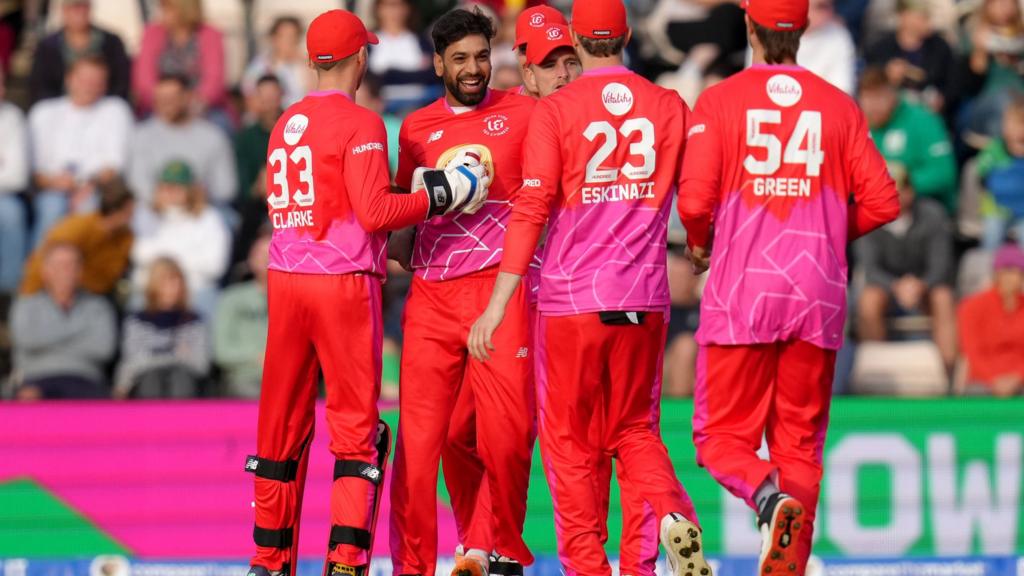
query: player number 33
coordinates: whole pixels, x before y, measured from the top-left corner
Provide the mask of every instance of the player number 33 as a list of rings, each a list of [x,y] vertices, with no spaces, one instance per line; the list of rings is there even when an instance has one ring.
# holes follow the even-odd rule
[[[300,207],[308,207],[313,205],[315,201],[315,195],[312,166],[312,154],[309,146],[304,145],[295,148],[289,155],[284,148],[275,148],[268,157],[273,173],[273,184],[279,189],[268,197],[268,203],[274,210],[281,210],[287,208],[291,199]],[[306,185],[305,191],[299,188],[290,194],[288,179],[288,160],[299,170],[298,174],[299,182]]]

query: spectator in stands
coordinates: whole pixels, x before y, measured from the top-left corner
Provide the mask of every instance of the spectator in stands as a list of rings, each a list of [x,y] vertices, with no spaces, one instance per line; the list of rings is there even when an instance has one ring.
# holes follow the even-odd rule
[[[968,143],[980,148],[985,140],[977,140],[975,135],[995,137],[1000,133],[1002,112],[1014,92],[1024,91],[1024,21],[1020,5],[1017,0],[984,0],[977,12],[970,18],[965,27],[968,36],[964,42],[968,54],[961,68],[961,77],[959,83],[965,99],[972,98],[962,114],[960,129],[967,133],[965,137]]]
[[[931,317],[933,338],[947,367],[951,371],[956,359],[956,337],[955,298],[951,285],[955,272],[952,234],[949,221],[941,206],[933,200],[916,196],[907,168],[897,164],[890,164],[890,170],[899,190],[902,211],[896,220],[855,242],[857,261],[865,274],[866,282],[857,304],[858,333],[862,341],[884,341],[887,337],[887,319],[893,312],[908,314],[927,312]]]
[[[747,42],[743,11],[736,0],[660,0],[645,24],[657,57],[671,68],[685,66],[692,57],[699,57],[698,71],[702,76],[707,66],[716,63],[726,62],[733,65],[742,64]]]
[[[235,136],[234,147],[238,172],[238,184],[243,191],[251,188],[257,176],[266,164],[271,131],[283,112],[283,90],[277,76],[267,75],[259,79],[253,92],[252,105],[253,120]]]
[[[236,197],[238,185],[232,146],[226,135],[210,122],[191,113],[189,107],[194,93],[188,88],[188,80],[178,76],[167,76],[160,80],[154,93],[154,116],[137,127],[133,140],[127,181],[141,202],[147,206],[153,199],[154,186],[166,164],[175,159],[185,160],[204,187],[210,202],[219,207],[225,207]]]
[[[206,327],[200,318],[188,305],[188,290],[182,270],[172,258],[160,257],[150,265],[145,292],[145,306],[143,310],[129,315],[123,323],[121,346],[121,359],[115,375],[114,396],[120,398],[189,398],[197,396],[202,384],[210,371],[209,346]]]
[[[1024,95],[1018,95],[1009,105],[1003,115],[1003,136],[992,141],[979,155],[977,172],[987,192],[982,198],[981,210],[984,220],[982,247],[992,252],[1005,242],[1008,230],[1012,230],[1019,244],[1024,247]]]
[[[225,58],[222,35],[219,31],[203,22],[202,0],[160,0],[160,17],[158,21],[147,26],[144,31],[138,56],[135,60],[132,77],[132,84],[138,106],[145,112],[154,109],[157,89],[161,78],[172,76],[188,79],[195,92],[195,97],[190,103],[195,114],[203,115],[212,109],[222,107],[226,101]]]
[[[27,234],[27,214],[20,193],[27,191],[29,182],[29,160],[27,131],[25,117],[17,106],[5,100],[4,75],[0,70],[0,132],[3,136],[0,140],[0,295],[12,292],[17,286],[26,252]]]
[[[43,288],[43,258],[48,246],[55,244],[68,244],[77,248],[82,258],[81,286],[92,293],[100,295],[111,295],[120,279],[124,276],[128,266],[133,239],[131,224],[135,207],[134,198],[121,179],[116,179],[98,186],[99,210],[90,214],[69,216],[52,228],[40,246],[28,260],[21,289],[22,294],[33,294]]]
[[[964,357],[967,393],[984,391],[1000,397],[1020,395],[1024,388],[1024,291],[1024,250],[1015,245],[1006,245],[997,250],[994,261],[994,285],[990,289],[966,298],[959,307],[960,339]]]
[[[936,113],[942,113],[950,94],[953,52],[944,38],[934,30],[928,0],[899,0],[897,4],[898,26],[896,30],[885,35],[866,51],[866,59],[869,65],[883,69],[890,84],[917,94]]]
[[[415,9],[412,0],[376,0],[375,11],[378,24],[377,35],[380,43],[370,48],[368,70],[380,79],[382,95],[389,111],[394,112],[419,106],[432,98],[435,93],[430,90],[436,85],[432,63],[433,49],[424,37],[416,33],[417,27],[414,23]]]
[[[214,358],[223,371],[228,396],[250,398],[259,398],[268,322],[266,291],[270,236],[269,232],[259,237],[250,250],[248,262],[248,267],[253,276],[252,280],[228,287],[224,292],[218,303],[213,330]]]
[[[855,84],[856,48],[848,30],[835,14],[834,0],[809,0],[808,27],[801,39],[797,60],[799,64],[825,79],[848,94],[854,94]]]
[[[29,123],[34,165],[34,178],[37,191],[33,199],[36,220],[33,235],[33,245],[37,245],[49,228],[68,212],[75,213],[92,210],[96,206],[95,184],[114,179],[123,172],[127,163],[128,144],[134,122],[131,110],[121,98],[106,96],[108,71],[105,61],[91,56],[76,59],[69,67],[66,80],[67,95],[39,102],[30,110]]]
[[[116,321],[114,309],[104,298],[80,290],[81,256],[75,245],[56,243],[48,246],[43,256],[43,291],[33,295],[23,296],[16,300],[11,311],[11,330],[16,378],[22,382],[15,396],[22,400],[68,398],[99,398],[109,396],[104,377],[106,366],[113,358],[116,347]]]
[[[957,170],[950,140],[941,118],[924,106],[901,97],[897,88],[890,83],[884,71],[879,68],[868,68],[861,77],[859,101],[867,120],[873,140],[884,157],[889,161],[902,164],[910,174],[910,183],[918,196],[932,198],[941,202],[949,214],[955,214],[958,193]]]
[[[398,137],[401,126],[402,119],[395,115],[385,111],[385,105],[382,98],[380,81],[374,76],[369,74],[364,77],[356,94],[355,100],[357,104],[373,111],[383,118],[388,138],[389,165],[392,175],[396,174],[398,162],[399,148]]]
[[[292,16],[283,16],[276,19],[271,26],[268,37],[268,49],[254,58],[245,71],[241,83],[242,90],[247,99],[259,98],[258,93],[259,82],[270,74],[278,79],[283,90],[285,107],[292,105],[302,99],[313,85],[313,76],[308,64],[308,58],[302,46],[303,28],[299,20]]]
[[[130,84],[130,62],[121,39],[115,34],[97,27],[92,22],[90,16],[91,0],[63,0],[61,9],[63,27],[40,42],[35,50],[29,82],[32,102],[62,96],[65,92],[65,77],[67,69],[75,60],[84,57],[98,58],[106,63],[109,74],[106,94],[128,100]]]
[[[170,257],[180,265],[187,281],[190,303],[206,319],[211,319],[217,296],[217,284],[227,269],[231,236],[221,216],[205,202],[204,192],[197,182],[189,165],[183,161],[177,160],[167,164],[160,176],[152,207],[155,217],[151,225],[138,232],[131,257],[135,270],[133,277],[136,296],[143,294],[148,281],[151,267],[160,257]]]

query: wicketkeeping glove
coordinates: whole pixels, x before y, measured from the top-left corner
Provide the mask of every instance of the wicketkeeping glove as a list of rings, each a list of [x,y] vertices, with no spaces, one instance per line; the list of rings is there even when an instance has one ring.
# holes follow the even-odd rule
[[[419,168],[414,172],[412,181],[414,193],[421,191],[427,193],[430,203],[429,217],[452,213],[458,211],[471,214],[479,210],[486,200],[490,179],[486,172],[486,168],[480,163],[480,156],[471,148],[459,153],[443,170],[437,169]]]

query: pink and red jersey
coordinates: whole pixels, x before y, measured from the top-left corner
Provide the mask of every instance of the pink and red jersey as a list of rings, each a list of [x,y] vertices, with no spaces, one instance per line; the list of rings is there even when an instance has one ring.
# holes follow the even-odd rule
[[[847,278],[846,243],[894,218],[898,212],[897,192],[881,156],[870,139],[864,116],[851,98],[812,73],[796,66],[755,66],[707,90],[698,100],[688,134],[678,207],[692,246],[708,246],[713,227],[712,265],[703,297],[698,342],[707,345],[740,345],[800,339],[826,349],[837,349],[842,346],[846,308]]]
[[[269,214],[274,230],[270,248],[270,269],[287,272],[314,274],[340,274],[362,272],[385,276],[387,230],[402,228],[420,221],[426,216],[430,204],[425,194],[410,196],[391,193],[385,128],[381,119],[374,113],[353,103],[347,95],[339,91],[313,92],[286,110],[273,129],[268,147],[267,180]]]
[[[484,102],[473,108],[453,109],[443,97],[432,104],[410,114],[403,123],[400,134],[400,152],[396,183],[399,188],[411,189],[412,171],[421,166],[444,168],[460,148],[471,146],[479,149],[491,179],[487,203],[475,214],[457,214],[434,217],[418,226],[412,261],[415,274],[426,280],[437,281],[458,278],[498,264],[502,259],[504,236],[512,206],[522,184],[522,154],[524,141],[535,101],[531,98],[503,91],[489,90]]]
[[[537,104],[524,150],[523,188],[513,211],[501,270],[524,275],[545,224],[549,224],[541,272],[539,311],[549,315],[568,315],[599,311],[667,311],[669,304],[666,270],[667,222],[677,184],[688,113],[686,105],[675,92],[662,89],[621,66],[590,71]]]

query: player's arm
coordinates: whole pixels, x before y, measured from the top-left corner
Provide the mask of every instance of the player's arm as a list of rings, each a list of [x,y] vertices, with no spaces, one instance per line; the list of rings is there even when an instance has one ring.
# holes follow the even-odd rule
[[[487,308],[471,329],[468,344],[469,353],[478,360],[486,361],[493,350],[492,337],[504,318],[505,310],[529,267],[550,213],[550,204],[559,190],[562,167],[562,159],[556,108],[548,102],[542,101],[536,108],[524,143],[523,160],[523,185],[516,199],[505,236],[502,259],[497,279]]]
[[[411,182],[414,171],[422,162],[423,151],[419,144],[411,139],[409,131],[409,121],[407,118],[401,125],[399,136],[399,154],[398,165],[392,190],[397,193],[409,193],[411,189]],[[397,262],[407,271],[412,271],[411,262],[415,241],[416,230],[415,225],[393,232],[388,239],[388,258]]]
[[[870,138],[865,118],[860,110],[850,107],[855,118],[848,158],[853,200],[848,213],[848,239],[852,241],[895,219],[899,213],[899,201],[895,184],[889,174],[886,163]]]
[[[703,260],[706,268],[706,260],[709,255],[712,237],[712,223],[713,215],[720,197],[723,149],[720,131],[721,123],[712,116],[707,96],[703,96],[698,101],[687,127],[687,137],[678,190],[678,211],[682,222],[687,231],[687,246],[697,256],[698,264]]]

